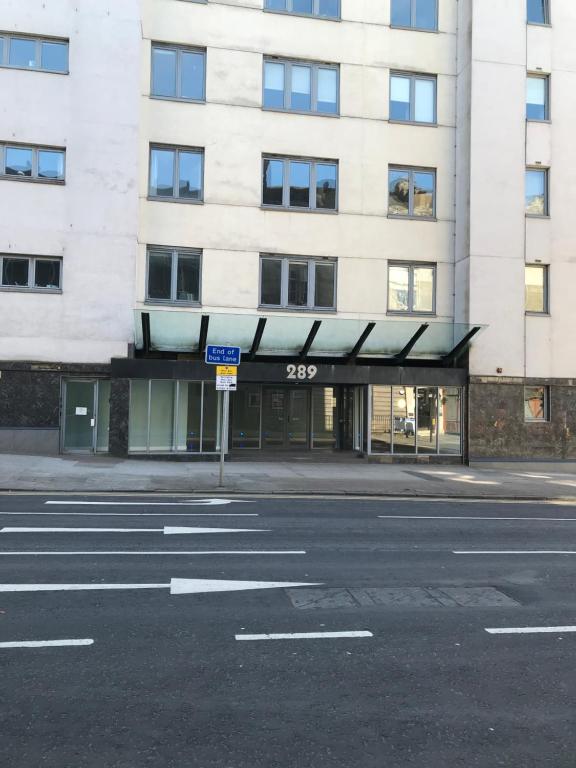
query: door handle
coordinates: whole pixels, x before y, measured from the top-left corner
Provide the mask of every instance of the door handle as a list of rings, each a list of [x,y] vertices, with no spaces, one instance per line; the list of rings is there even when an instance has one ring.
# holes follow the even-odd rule
[[[95,426],[95,420],[96,419],[92,418],[90,420],[90,426],[93,427]]]

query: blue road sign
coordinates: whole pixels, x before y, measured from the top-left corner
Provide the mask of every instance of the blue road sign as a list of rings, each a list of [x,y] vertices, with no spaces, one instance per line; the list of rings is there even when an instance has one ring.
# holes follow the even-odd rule
[[[207,364],[224,365],[232,365],[236,366],[240,365],[241,359],[241,348],[237,347],[214,345],[207,345],[205,353],[205,361]]]

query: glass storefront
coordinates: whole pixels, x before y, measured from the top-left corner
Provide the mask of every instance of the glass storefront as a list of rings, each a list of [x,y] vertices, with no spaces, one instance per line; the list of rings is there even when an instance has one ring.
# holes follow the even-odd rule
[[[428,454],[461,455],[461,389],[457,387],[406,387],[373,385],[371,389],[370,442],[370,452],[374,454]]]

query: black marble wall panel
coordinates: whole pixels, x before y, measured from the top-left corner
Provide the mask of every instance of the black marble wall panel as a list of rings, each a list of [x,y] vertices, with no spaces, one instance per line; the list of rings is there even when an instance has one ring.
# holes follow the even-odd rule
[[[124,456],[128,454],[129,411],[130,383],[128,379],[111,379],[110,412],[109,451],[112,455],[119,456]]]

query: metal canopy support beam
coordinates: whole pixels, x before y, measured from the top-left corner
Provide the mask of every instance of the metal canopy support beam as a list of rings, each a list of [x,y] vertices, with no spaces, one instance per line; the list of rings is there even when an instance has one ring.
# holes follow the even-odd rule
[[[198,352],[203,356],[206,348],[208,329],[209,323],[209,315],[202,315],[200,329],[198,345]]]
[[[347,364],[352,364],[354,363],[364,344],[374,328],[376,324],[375,322],[369,322],[353,348],[346,358]]]
[[[446,355],[442,359],[443,366],[448,366],[455,362],[465,350],[474,336],[481,330],[481,326],[475,326],[472,330],[468,332],[462,340]]]
[[[299,361],[302,362],[306,359],[311,346],[320,328],[322,321],[316,320],[313,324],[309,334],[303,347],[299,355]]]
[[[265,328],[267,322],[267,318],[259,318],[255,334],[250,351],[249,350],[248,359],[251,361],[253,361],[259,348],[261,341]]]
[[[150,320],[150,316],[148,312],[141,312],[141,320],[143,340],[143,350],[145,355],[149,355],[151,348],[151,341]]]
[[[429,327],[429,323],[426,323],[421,325],[419,329],[415,333],[403,349],[396,355],[394,359],[399,362],[404,361],[412,350],[418,341]]]

